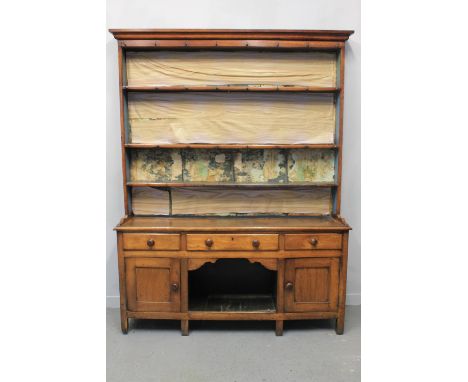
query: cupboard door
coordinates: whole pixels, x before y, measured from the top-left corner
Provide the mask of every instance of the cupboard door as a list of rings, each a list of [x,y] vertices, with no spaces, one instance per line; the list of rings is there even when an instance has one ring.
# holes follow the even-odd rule
[[[180,263],[179,259],[162,258],[126,258],[126,280],[128,303],[128,310],[133,311],[162,312],[176,312],[180,311]]]
[[[339,280],[339,259],[335,258],[305,258],[303,259],[296,259],[286,260],[285,269],[285,312],[333,311],[337,309]]]

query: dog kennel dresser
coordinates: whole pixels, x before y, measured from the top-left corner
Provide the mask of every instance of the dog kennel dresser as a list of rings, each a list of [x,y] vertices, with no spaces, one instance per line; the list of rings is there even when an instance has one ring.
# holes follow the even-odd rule
[[[125,214],[117,228],[121,323],[122,332],[127,333],[130,319],[180,319],[182,335],[188,335],[190,320],[270,320],[276,322],[276,334],[282,336],[284,321],[303,319],[335,319],[336,334],[343,334],[344,325],[349,226],[340,215],[343,130],[345,44],[353,31],[287,30],[133,30],[115,29],[110,31],[118,41],[121,141]]]

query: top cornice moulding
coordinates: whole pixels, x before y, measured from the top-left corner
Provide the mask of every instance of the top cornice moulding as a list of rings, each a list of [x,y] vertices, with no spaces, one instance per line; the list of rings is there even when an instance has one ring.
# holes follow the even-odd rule
[[[187,40],[194,39],[209,39],[228,40],[233,39],[278,40],[299,40],[344,42],[355,32],[351,30],[291,30],[269,29],[108,29],[117,40],[150,40],[155,39],[159,40],[168,39],[183,39]]]

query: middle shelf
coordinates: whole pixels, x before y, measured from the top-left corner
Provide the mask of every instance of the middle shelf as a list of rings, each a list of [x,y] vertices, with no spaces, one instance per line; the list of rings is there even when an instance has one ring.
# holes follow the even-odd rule
[[[184,143],[162,144],[156,143],[127,143],[124,145],[126,149],[137,149],[160,148],[162,149],[167,148],[177,148],[181,149],[185,148],[204,149],[275,149],[273,148],[282,149],[299,149],[303,148],[316,149],[340,149],[339,145],[335,144],[325,144],[327,143],[319,144],[222,144],[200,143],[194,143],[190,144]]]
[[[209,143],[125,143],[125,149],[339,149],[341,146],[330,143],[308,143],[300,144],[302,143],[280,144],[239,144],[233,143],[229,144]]]
[[[334,182],[306,182],[284,183],[245,183],[211,182],[158,182],[136,181],[129,181],[126,186],[133,187],[147,187],[170,188],[200,187],[210,187],[247,188],[293,188],[300,187],[298,188],[309,187],[335,187],[339,185]]]

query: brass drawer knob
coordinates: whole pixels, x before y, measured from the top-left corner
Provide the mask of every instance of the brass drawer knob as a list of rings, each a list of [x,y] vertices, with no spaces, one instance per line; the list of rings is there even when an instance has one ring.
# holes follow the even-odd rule
[[[253,240],[252,242],[252,246],[255,248],[259,248],[260,244],[260,241],[258,240]]]
[[[148,247],[153,247],[155,243],[156,242],[152,239],[148,239],[147,242]]]
[[[318,244],[318,240],[316,238],[312,238],[311,237],[310,242],[312,246],[316,246]]]
[[[179,289],[179,284],[177,283],[172,283],[171,285],[171,289],[173,292],[177,292]]]
[[[209,239],[205,240],[205,243],[207,247],[212,247],[212,246],[214,243],[212,239]]]
[[[293,288],[293,283],[291,282],[287,282],[285,285],[285,289],[288,290],[292,290]]]

